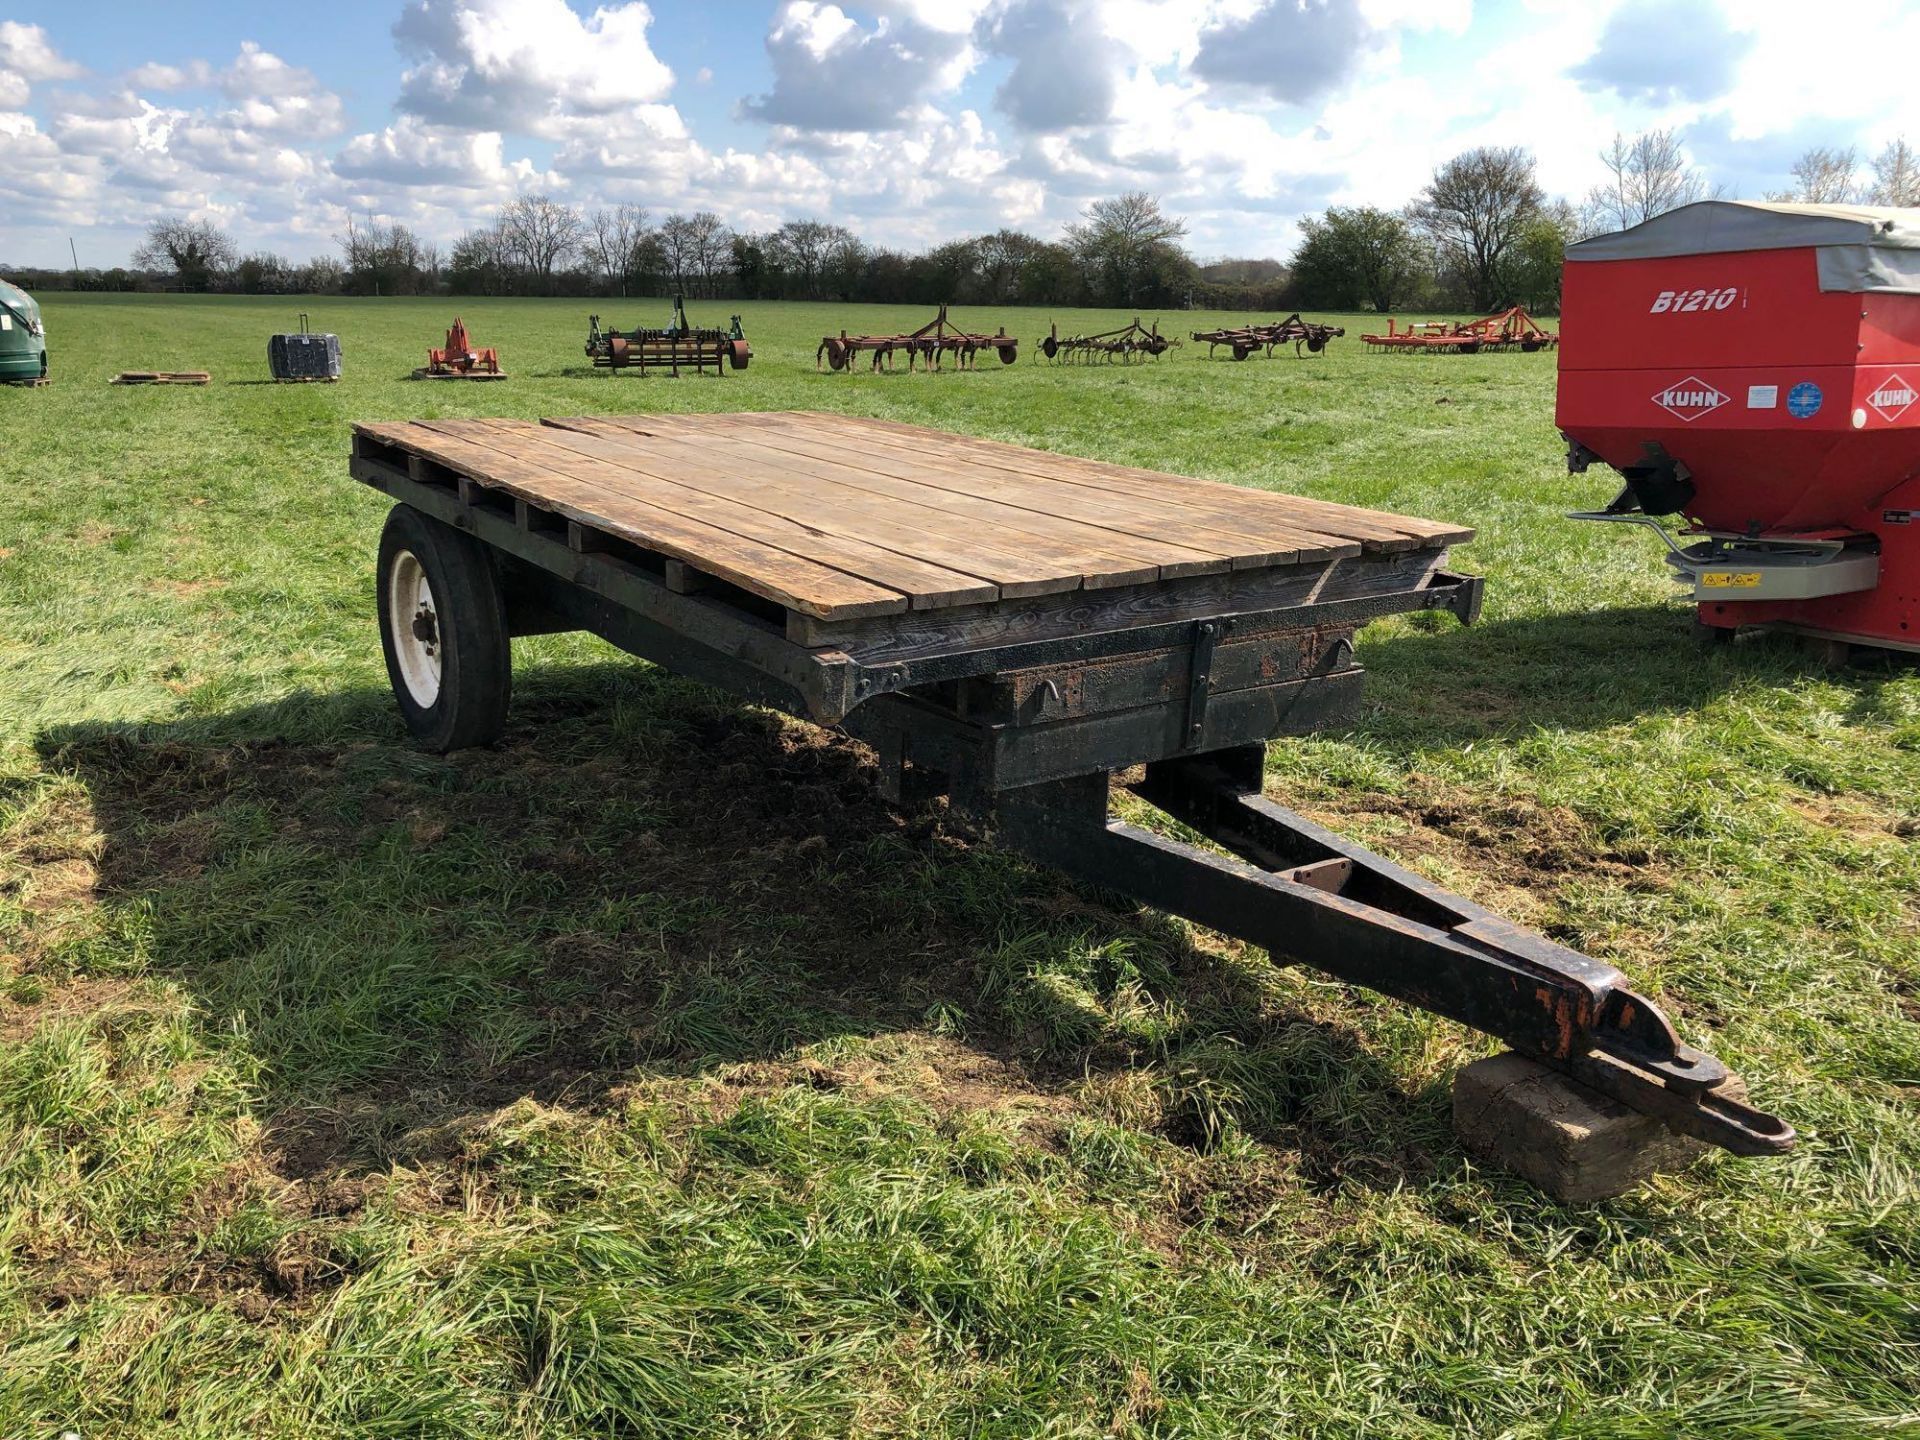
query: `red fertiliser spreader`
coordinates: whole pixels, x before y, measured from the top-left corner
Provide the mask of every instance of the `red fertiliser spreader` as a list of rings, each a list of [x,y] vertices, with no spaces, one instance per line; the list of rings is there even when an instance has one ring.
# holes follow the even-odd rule
[[[1920,209],[1708,201],[1686,206],[1630,229],[1569,246],[1565,257],[1557,418],[1575,474],[1599,459],[1619,472],[1625,485],[1606,510],[1576,517],[1653,525],[1666,540],[1677,579],[1691,587],[1703,635],[1724,640],[1745,624],[1787,628],[1824,639],[1837,660],[1852,643],[1920,652]],[[1655,517],[1681,516],[1683,546]]]

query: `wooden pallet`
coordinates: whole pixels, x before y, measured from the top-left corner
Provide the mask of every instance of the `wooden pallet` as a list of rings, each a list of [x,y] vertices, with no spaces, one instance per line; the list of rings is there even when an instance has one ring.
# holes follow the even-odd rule
[[[172,372],[166,371],[125,371],[116,376],[108,383],[116,385],[143,385],[147,384],[204,386],[210,383],[210,373],[203,371]]]
[[[280,384],[334,384],[339,383],[341,376],[272,376],[273,383]]]
[[[0,380],[0,385],[16,388],[43,388],[51,385],[52,381],[47,377],[31,377],[33,378]]]
[[[462,502],[516,516],[522,529],[564,537],[577,552],[613,554],[662,576],[672,588],[777,608],[790,639],[900,652],[1015,633],[1037,637],[1111,625],[1147,624],[1195,613],[1418,588],[1469,529],[1379,512],[1054,454],[882,421],[806,413],[573,417],[541,422],[466,418],[356,426],[355,475],[375,485],[388,475],[456,490]]]

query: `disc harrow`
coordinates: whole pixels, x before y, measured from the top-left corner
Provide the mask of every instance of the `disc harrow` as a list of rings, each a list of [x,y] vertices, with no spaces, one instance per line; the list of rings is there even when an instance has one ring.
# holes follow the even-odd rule
[[[1057,324],[1051,324],[1049,334],[1039,342],[1038,348],[1048,361],[1092,363],[1096,360],[1129,364],[1141,358],[1157,359],[1168,350],[1183,343],[1159,333],[1157,320],[1151,327],[1144,327],[1136,316],[1129,326],[1089,335],[1059,337]]]
[[[1259,349],[1270,359],[1275,348],[1292,341],[1297,356],[1303,352],[1320,354],[1332,339],[1344,336],[1344,327],[1306,321],[1297,312],[1280,321],[1192,333],[1193,341],[1208,343],[1210,359],[1218,346],[1229,347],[1233,361],[1243,361]]]
[[[1017,357],[1017,338],[1008,335],[1003,325],[994,335],[963,332],[949,324],[947,304],[941,304],[934,319],[913,332],[891,335],[849,335],[845,330],[822,338],[816,352],[816,369],[824,364],[833,371],[851,370],[854,355],[871,353],[871,370],[892,369],[895,356],[905,353],[910,373],[921,362],[928,371],[940,370],[944,359],[951,356],[957,369],[972,369],[981,350],[995,351],[1002,364],[1012,364]]]

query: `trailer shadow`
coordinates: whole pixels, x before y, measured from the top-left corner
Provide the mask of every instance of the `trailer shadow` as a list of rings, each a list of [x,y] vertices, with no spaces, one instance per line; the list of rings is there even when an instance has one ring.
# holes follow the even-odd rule
[[[1450,1147],[1437,1088],[1413,1094],[1340,1016],[1292,1007],[1260,960],[1194,944],[1182,926],[1121,899],[1091,893],[977,840],[943,811],[902,816],[880,802],[863,748],[642,666],[551,667],[521,677],[512,733],[495,749],[436,758],[406,745],[384,690],[307,695],[162,725],[74,725],[41,736],[44,763],[83,782],[100,837],[96,898],[107,928],[193,994],[210,1033],[233,1034],[259,1064],[261,1109],[282,1173],[308,1179],[415,1161],[519,1098],[590,1110],[616,1107],[637,1088],[817,1087],[834,1072],[795,1053],[824,1042],[873,1040],[912,1052],[916,1094],[937,1109],[1012,1102],[1064,1117],[1092,1085],[1152,1096],[1147,1123],[1173,1142],[1205,1149],[1234,1127],[1296,1155],[1310,1179],[1394,1185]]]

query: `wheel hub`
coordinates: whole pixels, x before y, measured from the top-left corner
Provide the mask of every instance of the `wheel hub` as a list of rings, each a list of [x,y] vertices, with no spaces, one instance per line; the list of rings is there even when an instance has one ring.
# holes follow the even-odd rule
[[[404,550],[395,555],[387,580],[389,639],[397,671],[408,697],[423,709],[432,707],[439,700],[445,652],[439,638],[439,621],[436,598],[424,567],[414,552]]]

